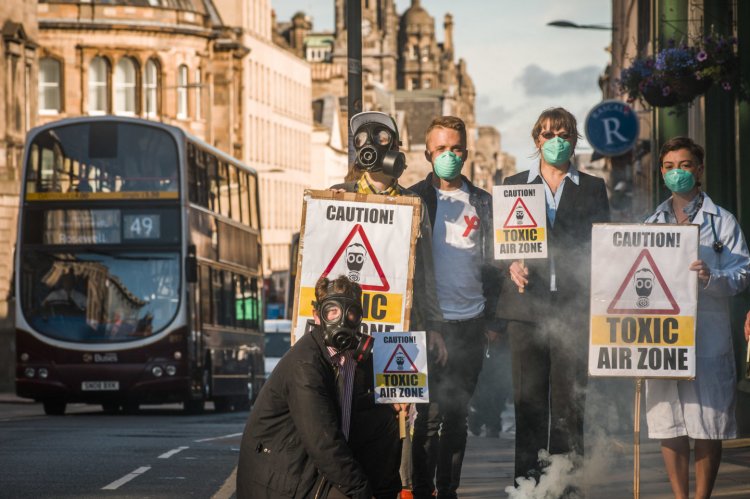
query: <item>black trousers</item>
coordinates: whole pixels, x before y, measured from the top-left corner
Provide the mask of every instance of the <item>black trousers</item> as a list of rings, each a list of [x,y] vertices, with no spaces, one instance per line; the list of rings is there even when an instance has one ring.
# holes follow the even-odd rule
[[[551,307],[550,311],[556,312],[557,318],[547,318],[537,323],[509,321],[508,328],[511,344],[513,388],[516,420],[515,461],[515,477],[539,476],[541,469],[538,459],[538,450],[545,449],[551,454],[562,454],[573,452],[583,457],[583,434],[585,395],[587,380],[588,315],[584,313],[566,313]]]
[[[356,460],[360,463],[366,473],[375,499],[395,499],[401,490],[401,480],[399,470],[401,459],[402,441],[399,436],[397,413],[391,404],[375,404],[372,388],[372,358],[359,365],[355,373],[351,426],[348,442]]]
[[[446,366],[438,366],[428,354],[428,361],[430,404],[418,404],[412,446],[412,469],[413,491],[415,499],[430,498],[436,487],[440,498],[454,498],[458,489],[467,436],[467,421],[468,405],[474,392],[481,367],[486,343],[484,318],[446,323],[443,329],[443,335],[448,353]]]

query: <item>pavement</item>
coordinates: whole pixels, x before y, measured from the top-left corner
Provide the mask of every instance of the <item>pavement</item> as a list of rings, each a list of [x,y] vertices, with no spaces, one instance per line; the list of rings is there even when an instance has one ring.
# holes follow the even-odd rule
[[[586,427],[586,456],[582,476],[572,476],[568,471],[568,463],[562,459],[554,461],[538,486],[522,488],[515,491],[506,491],[514,482],[514,435],[506,430],[497,438],[469,434],[459,493],[460,499],[492,499],[508,497],[512,499],[557,499],[570,481],[581,484],[587,499],[625,499],[634,497],[634,439],[631,427],[629,434],[621,423],[613,430],[611,417],[608,426]],[[750,499],[750,439],[724,441],[722,461],[712,498]],[[657,442],[646,438],[645,420],[642,424],[643,431],[640,441],[640,456],[639,479],[640,497],[650,499],[672,499],[672,495]],[[35,404],[32,400],[20,398],[10,392],[0,392],[0,414],[11,411],[14,406]],[[691,494],[694,490],[694,486],[691,469]],[[504,429],[513,428],[504,421]]]
[[[534,489],[508,493],[505,489],[513,484],[514,458],[514,444],[513,435],[501,433],[500,438],[491,438],[469,435],[459,491],[460,499],[491,499],[507,497],[518,499],[557,499],[571,479],[564,466],[556,466]],[[583,489],[587,499],[614,499],[634,497],[633,437],[631,434],[628,441],[613,437],[608,444],[596,450],[587,445],[587,455],[583,472]],[[750,438],[725,442],[721,466],[712,498],[750,498]],[[657,441],[648,440],[644,434],[640,446],[640,497],[651,499],[673,499]],[[695,491],[691,473],[691,494]]]

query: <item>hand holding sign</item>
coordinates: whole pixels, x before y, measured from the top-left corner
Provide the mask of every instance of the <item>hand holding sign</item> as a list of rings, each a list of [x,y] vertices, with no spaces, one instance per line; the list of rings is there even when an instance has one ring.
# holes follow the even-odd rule
[[[689,270],[697,272],[697,276],[700,281],[704,287],[707,285],[711,275],[710,269],[706,263],[702,260],[696,260],[690,264]]]
[[[509,270],[511,278],[518,288],[518,293],[524,293],[525,288],[528,284],[528,275],[529,277],[528,269],[525,265],[524,260],[519,260],[511,263]]]

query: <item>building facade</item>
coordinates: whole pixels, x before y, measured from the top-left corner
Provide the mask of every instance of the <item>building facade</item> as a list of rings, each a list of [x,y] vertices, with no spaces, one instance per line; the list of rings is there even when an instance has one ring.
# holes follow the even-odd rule
[[[37,53],[38,37],[37,4],[35,0],[6,0],[0,4],[0,24],[2,28],[2,44],[0,56],[0,390],[11,389],[14,376],[15,360],[13,306],[9,296],[13,272],[13,247],[16,237],[20,182],[20,168],[22,164],[25,135],[28,129],[36,125],[37,107],[37,76],[38,72]]]
[[[443,115],[453,115],[462,118],[467,126],[469,150],[474,151],[479,132],[475,117],[475,89],[464,59],[456,60],[453,39],[454,22],[451,14],[446,14],[443,19],[444,39],[441,43],[436,38],[435,20],[422,5],[421,0],[412,0],[410,7],[400,15],[396,11],[394,0],[362,1],[362,39],[363,109],[386,112],[394,116],[402,114],[408,127],[401,131],[404,144],[402,148],[406,155],[408,167],[401,180],[402,185],[410,185],[423,178],[432,169],[424,156],[426,130],[433,118]],[[313,78],[313,94],[315,98],[327,95],[346,96],[347,58],[346,0],[335,0],[335,33],[314,33],[311,21],[302,13],[297,13],[290,22],[278,24],[280,34],[292,50],[311,61]],[[470,177],[482,168],[473,163],[473,156],[469,158],[470,167],[464,171]],[[342,106],[342,120],[346,120],[346,108]],[[494,171],[490,174],[482,173],[487,178],[494,178]],[[501,154],[500,149],[490,154]]]
[[[78,2],[42,0],[39,4],[40,45],[39,58],[40,73],[39,104],[40,123],[73,116],[111,114],[144,118],[168,123],[181,127],[230,154],[241,157],[242,151],[241,87],[238,76],[242,71],[242,62],[248,51],[224,24],[211,1],[130,0]]]
[[[247,164],[255,168],[259,174],[264,260],[264,273],[272,278],[269,290],[286,289],[290,257],[289,251],[293,234],[299,231],[303,191],[318,182],[311,177],[311,153],[313,128],[311,104],[312,98],[310,65],[293,51],[288,42],[279,39],[269,0],[216,0],[215,4],[223,19],[231,20],[232,26],[242,32],[241,41],[250,51],[242,73],[241,84],[245,91],[243,98],[245,128],[242,141],[245,146],[241,158]]]

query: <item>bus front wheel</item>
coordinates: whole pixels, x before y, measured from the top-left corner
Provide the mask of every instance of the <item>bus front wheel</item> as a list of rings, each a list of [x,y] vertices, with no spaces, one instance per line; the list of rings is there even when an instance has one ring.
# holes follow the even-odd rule
[[[45,414],[50,415],[64,415],[66,407],[66,402],[54,400],[44,400],[43,405]]]

